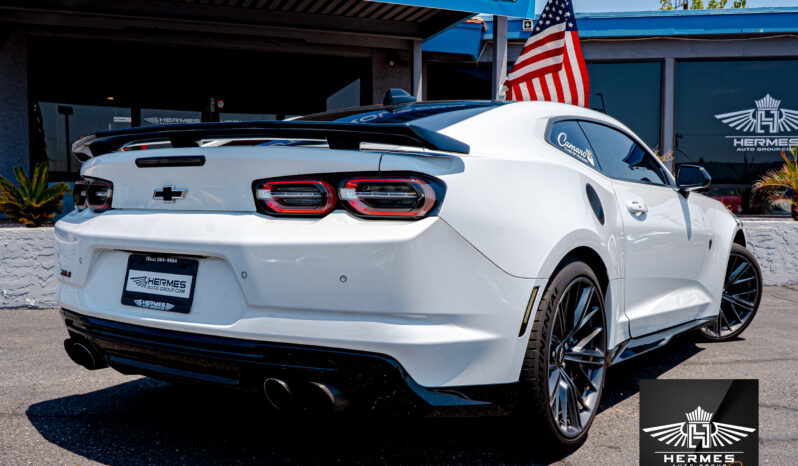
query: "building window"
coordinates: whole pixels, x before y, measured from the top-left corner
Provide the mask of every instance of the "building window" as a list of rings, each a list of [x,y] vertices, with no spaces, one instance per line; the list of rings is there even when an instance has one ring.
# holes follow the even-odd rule
[[[778,168],[783,164],[780,152],[798,144],[798,98],[794,90],[794,78],[798,73],[798,60],[737,60],[733,61],[681,61],[677,63],[676,100],[676,140],[675,163],[695,163],[705,166],[714,180],[708,194],[724,203],[733,213],[752,215],[789,215],[789,206],[770,206],[765,197],[752,191],[751,186],[767,170]]]
[[[71,180],[77,178],[81,163],[71,155],[71,142],[78,137],[96,131],[129,128],[131,124],[131,112],[129,108],[105,106],[67,104],[52,102],[39,102],[34,108],[40,112],[40,118],[33,118],[34,125],[40,125],[41,129],[33,132],[40,140],[32,140],[32,157],[34,162],[48,161],[50,171],[56,175],[53,179]]]
[[[653,150],[657,150],[661,144],[661,61],[652,62],[623,62],[601,63],[592,62],[587,64],[590,81],[590,108],[604,113],[615,118],[630,128]]]

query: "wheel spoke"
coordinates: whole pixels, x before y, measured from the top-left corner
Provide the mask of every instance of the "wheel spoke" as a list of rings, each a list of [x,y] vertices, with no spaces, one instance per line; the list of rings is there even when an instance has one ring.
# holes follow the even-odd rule
[[[729,276],[727,281],[727,285],[733,282],[739,278],[742,274],[750,265],[748,261],[743,261],[743,263],[738,266]]]
[[[603,328],[599,327],[596,328],[589,334],[580,341],[573,347],[571,351],[579,352],[583,351],[588,344],[597,336],[603,331]]]
[[[744,300],[738,297],[740,295],[732,295],[724,294],[721,298],[746,310],[748,312],[753,311],[754,307],[754,303]]]
[[[562,307],[562,302],[557,310],[557,321],[560,328],[560,336],[565,340],[568,333],[566,322],[565,313]]]
[[[740,284],[755,279],[755,276],[749,276],[745,278],[740,278],[732,282],[726,284],[727,288],[728,287]],[[754,291],[756,290],[752,290],[750,291]]]
[[[589,313],[584,316],[583,317],[577,327],[572,333],[576,333],[587,325],[593,317],[598,311],[598,307],[593,307]]]
[[[575,401],[584,409],[589,409],[588,406],[582,397],[573,380],[568,374],[564,373],[563,378],[568,386],[569,388],[569,395],[570,393],[572,398],[569,404],[576,405],[572,402]]]
[[[586,312],[594,291],[593,286],[588,286],[581,291],[580,297],[574,310],[574,315],[573,324],[574,330],[571,331],[571,335],[575,330],[580,329],[582,321],[582,317]]]
[[[579,351],[572,350],[565,351],[564,356],[565,360],[579,364],[583,364],[595,366],[604,366],[604,353],[600,351],[596,350],[583,349]]]
[[[549,390],[548,395],[549,393],[550,404],[553,404],[556,399],[557,389],[559,385],[561,376],[561,369],[555,367],[555,370],[550,374],[549,379]]]
[[[568,425],[567,421],[568,413],[568,386],[565,382],[561,380],[558,386],[559,413],[559,420],[566,429]]]
[[[737,320],[737,322],[742,323],[743,321],[743,319],[738,312],[737,313],[736,307],[733,303],[729,303],[729,306],[728,306],[734,314]]]
[[[723,321],[727,322],[726,323],[726,329],[727,327],[730,331],[731,329],[728,320],[725,315],[725,314],[721,309],[721,311],[718,318],[719,322],[719,330],[718,334],[720,335],[720,332],[723,328]]]
[[[581,431],[582,427],[580,412],[578,405],[582,405],[582,401],[581,398],[576,391],[576,388],[571,380],[566,375],[565,380],[568,385],[567,396],[568,394],[568,401],[567,405],[568,409],[568,418],[570,418],[571,423],[571,427]]]
[[[592,391],[598,391],[598,388],[594,383],[592,379],[588,374],[585,369],[583,365],[579,364],[581,365],[577,365],[578,368],[582,375],[585,379],[590,387]]]

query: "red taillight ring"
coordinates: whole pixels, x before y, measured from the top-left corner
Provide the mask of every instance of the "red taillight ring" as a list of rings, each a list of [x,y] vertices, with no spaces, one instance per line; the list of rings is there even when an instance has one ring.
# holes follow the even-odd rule
[[[269,210],[273,213],[291,215],[315,215],[322,216],[327,214],[332,211],[337,203],[337,197],[334,188],[328,183],[322,180],[310,179],[299,179],[295,180],[267,181],[256,187],[256,198],[264,203]],[[279,199],[302,198],[310,198],[316,195],[321,196],[322,192],[325,197],[325,201],[323,205],[317,207],[309,208],[287,207],[279,202]],[[273,191],[276,186],[294,185],[301,185],[306,184],[315,186],[320,191],[317,193],[274,193]]]
[[[424,216],[432,210],[436,202],[436,196],[435,191],[429,183],[422,179],[415,177],[358,177],[348,179],[343,182],[340,191],[340,198],[359,214],[367,216],[416,218]],[[364,183],[378,183],[382,184],[401,183],[410,185],[422,199],[422,204],[408,211],[401,210],[379,209],[369,206],[361,200],[370,198],[395,199],[402,197],[403,193],[370,193],[357,191],[358,186]]]

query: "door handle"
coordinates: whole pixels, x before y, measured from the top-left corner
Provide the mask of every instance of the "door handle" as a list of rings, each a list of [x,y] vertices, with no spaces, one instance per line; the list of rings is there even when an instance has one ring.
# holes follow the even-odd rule
[[[629,212],[636,216],[639,216],[648,212],[647,206],[637,201],[631,201],[627,204],[627,208]]]

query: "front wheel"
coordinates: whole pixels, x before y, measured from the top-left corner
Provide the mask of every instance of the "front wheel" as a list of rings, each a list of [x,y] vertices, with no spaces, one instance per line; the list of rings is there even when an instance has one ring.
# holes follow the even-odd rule
[[[579,261],[571,261],[558,270],[543,296],[533,324],[520,379],[522,390],[521,408],[523,416],[542,428],[543,432],[563,450],[572,450],[583,442],[598,409],[605,376],[607,353],[607,337],[603,295],[596,276],[587,264]]]
[[[725,277],[719,313],[715,321],[699,330],[701,336],[710,341],[724,341],[733,339],[743,332],[752,321],[758,309],[761,300],[762,290],[762,277],[760,268],[756,259],[750,251],[739,244],[733,244],[730,255]]]

